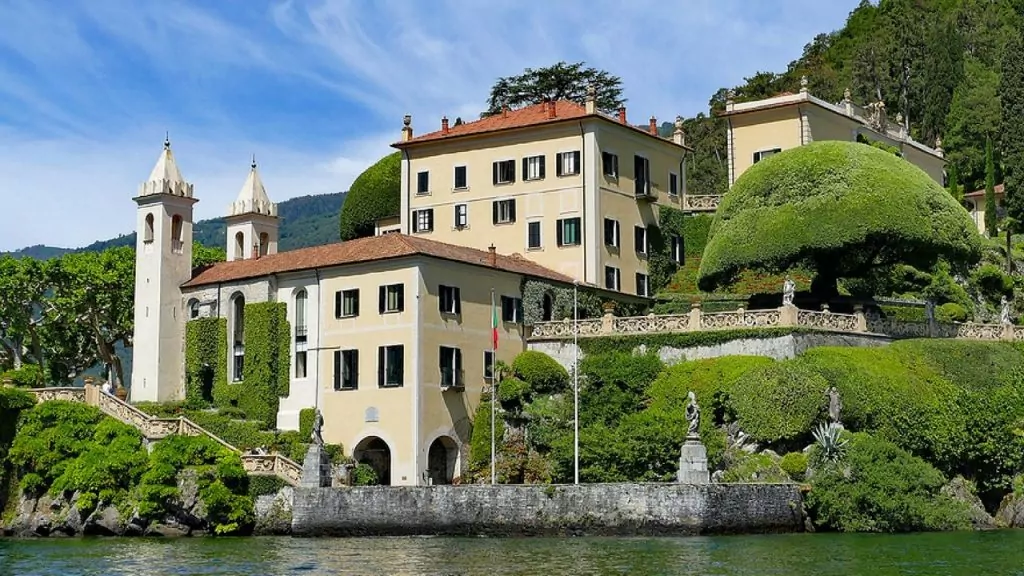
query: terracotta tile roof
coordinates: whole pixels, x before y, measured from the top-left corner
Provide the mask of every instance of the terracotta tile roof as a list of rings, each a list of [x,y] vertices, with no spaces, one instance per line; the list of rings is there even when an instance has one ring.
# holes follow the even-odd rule
[[[218,263],[204,269],[194,271],[192,279],[182,286],[187,288],[259,277],[276,274],[421,255],[435,258],[491,268],[489,252],[440,242],[421,237],[393,233],[279,253],[255,259]],[[496,268],[513,273],[572,284],[572,278],[526,259],[519,254],[507,255],[496,254]]]
[[[984,189],[971,192],[964,195],[965,197],[970,198],[983,197],[985,193]],[[999,195],[1004,193],[1004,184],[999,184],[994,186],[994,190],[995,194]]]
[[[481,119],[450,127],[447,134],[440,130],[417,136],[408,141],[393,143],[393,147],[400,148],[411,145],[514,129],[536,126],[586,118],[598,118],[628,128],[672,145],[679,146],[671,140],[650,134],[646,126],[642,127],[621,123],[616,119],[599,113],[588,114],[584,106],[574,102],[565,100],[554,101],[555,109],[555,117],[551,117],[548,108],[548,103],[540,103],[486,117]]]

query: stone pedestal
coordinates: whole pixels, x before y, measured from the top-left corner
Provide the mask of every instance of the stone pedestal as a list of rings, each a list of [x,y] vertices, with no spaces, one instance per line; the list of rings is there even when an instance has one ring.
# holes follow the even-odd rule
[[[300,482],[300,487],[308,488],[323,487],[330,487],[332,483],[330,463],[327,453],[323,450],[323,446],[315,444],[311,444],[307,452],[303,462],[303,470]]]
[[[678,482],[685,484],[708,484],[710,480],[706,450],[699,437],[690,436],[681,448],[681,454],[679,462]]]

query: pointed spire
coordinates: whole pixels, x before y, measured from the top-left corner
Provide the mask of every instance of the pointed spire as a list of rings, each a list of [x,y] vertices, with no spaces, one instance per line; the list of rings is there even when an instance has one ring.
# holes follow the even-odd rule
[[[157,161],[149,176],[148,180],[141,185],[139,191],[139,196],[144,196],[158,194],[168,194],[191,198],[193,194],[193,185],[184,180],[177,165],[172,151],[168,133],[166,133],[163,148]]]
[[[235,201],[230,207],[229,215],[233,216],[252,213],[276,217],[278,206],[270,200],[258,171],[255,155],[252,155],[251,169]]]

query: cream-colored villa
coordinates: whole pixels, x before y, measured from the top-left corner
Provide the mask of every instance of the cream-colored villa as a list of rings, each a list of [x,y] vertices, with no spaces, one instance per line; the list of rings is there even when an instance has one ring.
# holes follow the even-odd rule
[[[964,194],[964,206],[968,211],[978,228],[979,232],[984,234],[986,231],[985,215],[986,211],[985,200],[985,190],[983,189]],[[997,220],[1005,217],[1005,210],[1004,203],[1005,199],[1004,184],[999,184],[994,186],[994,197],[996,202],[997,214]]]

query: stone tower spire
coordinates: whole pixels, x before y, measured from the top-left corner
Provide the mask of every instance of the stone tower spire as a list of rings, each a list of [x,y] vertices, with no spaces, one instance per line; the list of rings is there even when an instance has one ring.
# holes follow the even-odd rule
[[[254,155],[252,160],[249,173],[235,201],[230,205],[227,217],[227,261],[255,258],[277,252],[279,233],[278,205],[270,200],[259,173]]]
[[[168,137],[148,179],[139,186],[138,196],[133,199],[137,205],[136,267],[134,302],[133,364],[130,394],[131,401],[168,401],[182,399],[184,394],[184,379],[182,345],[186,320],[180,286],[191,278],[193,222],[193,207],[197,200],[193,196],[193,185],[184,180],[175,160]]]

